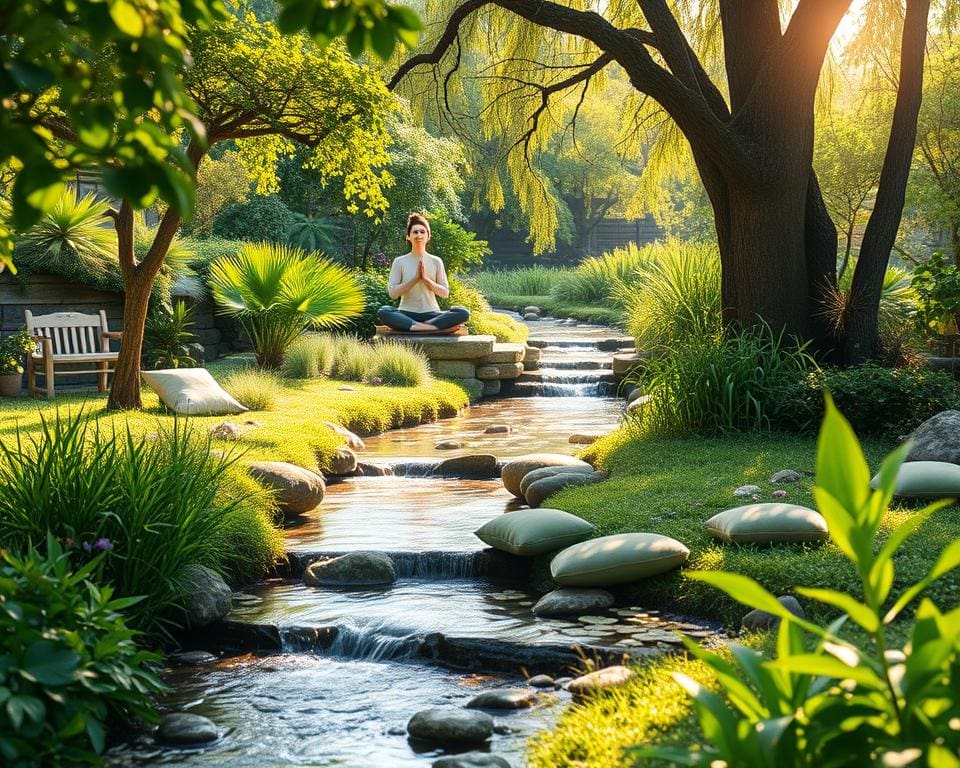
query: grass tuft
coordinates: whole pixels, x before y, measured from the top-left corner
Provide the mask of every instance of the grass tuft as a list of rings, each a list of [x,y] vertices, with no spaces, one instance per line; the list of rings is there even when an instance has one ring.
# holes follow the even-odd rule
[[[375,360],[367,381],[395,386],[414,387],[423,386],[432,379],[428,359],[420,350],[394,341],[383,341],[374,346]]]
[[[246,407],[253,411],[272,410],[276,404],[276,393],[281,384],[281,377],[275,372],[250,367],[239,369],[228,374],[224,379],[222,383],[223,388]]]

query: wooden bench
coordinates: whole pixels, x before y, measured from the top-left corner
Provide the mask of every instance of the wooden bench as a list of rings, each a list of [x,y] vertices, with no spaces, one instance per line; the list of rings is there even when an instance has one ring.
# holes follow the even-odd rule
[[[31,311],[25,310],[26,328],[39,347],[27,358],[27,373],[28,393],[33,394],[43,391],[50,400],[55,396],[55,383],[56,367],[66,365],[72,366],[95,364],[93,369],[60,371],[64,374],[98,374],[98,391],[106,391],[110,363],[115,363],[119,353],[110,350],[110,340],[121,338],[122,332],[109,332],[105,311],[100,310],[98,316],[71,312],[65,312],[34,316]],[[44,377],[45,388],[37,387],[36,375]]]

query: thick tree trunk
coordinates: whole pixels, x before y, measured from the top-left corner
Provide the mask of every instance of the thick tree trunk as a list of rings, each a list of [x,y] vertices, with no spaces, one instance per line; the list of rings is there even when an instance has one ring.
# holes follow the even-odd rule
[[[153,282],[153,276],[137,275],[130,281],[125,281],[125,292],[122,341],[108,403],[108,409],[142,409],[140,369],[145,324]]]
[[[811,168],[808,181],[805,218],[805,250],[806,254],[809,326],[809,339],[811,343],[811,351],[827,361],[835,358],[838,344],[838,329],[832,318],[831,310],[836,295],[838,236],[836,227],[826,208],[816,175]]]

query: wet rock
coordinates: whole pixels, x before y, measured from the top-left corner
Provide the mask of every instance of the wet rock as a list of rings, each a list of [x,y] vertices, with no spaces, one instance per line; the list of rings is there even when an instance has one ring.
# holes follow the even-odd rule
[[[523,321],[538,321],[541,319],[538,313],[528,312],[523,314]]]
[[[396,573],[392,559],[384,553],[373,551],[358,551],[313,562],[304,570],[304,582],[309,586],[368,586],[390,584],[396,580]]]
[[[570,435],[568,439],[569,443],[574,444],[589,445],[595,442],[599,439],[604,436],[605,433],[599,432],[592,432],[588,433],[584,432],[579,432]]]
[[[935,415],[918,426],[910,436],[913,445],[905,461],[940,461],[960,464],[960,410],[946,410]]]
[[[347,475],[355,471],[357,464],[357,457],[353,450],[346,446],[340,446],[336,450],[331,460],[328,468],[331,475],[340,476]]]
[[[406,736],[406,729],[400,726],[395,726],[390,728],[387,732],[388,735],[397,736]]]
[[[534,305],[529,305],[531,306],[524,307],[521,314],[533,313],[538,315],[541,314],[541,308]]]
[[[521,688],[506,688],[486,691],[474,697],[466,704],[466,708],[489,709],[520,709],[534,706],[538,699],[536,692]]]
[[[631,670],[622,666],[611,666],[573,679],[567,686],[568,690],[576,696],[583,696],[591,692],[622,684],[635,675]]]
[[[323,421],[321,423],[342,437],[348,447],[354,450],[364,450],[366,447],[364,442],[361,438],[351,431],[342,426],[331,421]]]
[[[527,490],[534,482],[563,474],[576,474],[587,475],[592,474],[593,469],[590,465],[584,466],[555,466],[545,467],[533,470],[525,474],[520,482],[520,488],[521,494],[525,497]]]
[[[520,491],[520,482],[528,472],[548,466],[569,466],[590,467],[587,463],[570,455],[545,453],[536,453],[519,457],[508,462],[503,466],[502,477],[504,485],[508,491],[518,498],[524,497]]]
[[[169,744],[186,746],[212,742],[220,737],[215,723],[207,718],[196,714],[179,712],[169,714],[163,717],[155,735],[157,741]]]
[[[779,617],[759,609],[755,609],[746,614],[741,621],[741,628],[747,631],[772,630],[778,628],[781,621]],[[805,619],[806,615],[796,598],[791,595],[786,595],[776,598],[791,613],[801,619]]]
[[[225,421],[213,427],[210,430],[211,437],[215,439],[235,441],[240,439],[242,432],[240,426],[230,421]]]
[[[555,679],[555,685],[559,688],[565,688],[574,678],[567,676],[565,677],[559,677]]]
[[[410,737],[438,744],[479,744],[489,739],[493,732],[494,722],[491,716],[482,712],[452,707],[450,708],[433,708],[417,712],[408,723],[407,730]]]
[[[284,462],[257,462],[250,465],[249,473],[264,486],[276,492],[276,500],[285,514],[297,516],[314,508],[323,501],[325,486],[322,476],[308,469]]]
[[[181,666],[199,666],[211,663],[216,661],[217,657],[210,652],[199,650],[187,651],[172,654],[168,657],[168,661],[173,664]]]
[[[463,444],[459,441],[453,440],[449,440],[445,441],[441,441],[435,444],[435,450],[456,450],[462,448]]]
[[[384,466],[363,462],[358,462],[353,474],[360,476],[392,476],[394,473],[393,468],[389,466]]]
[[[532,676],[527,680],[527,684],[536,688],[555,688],[555,681],[551,676],[543,674]]]
[[[471,454],[441,461],[434,470],[434,474],[473,479],[492,479],[499,476],[498,458],[492,454]]]
[[[737,497],[750,497],[761,492],[760,487],[755,485],[744,485],[737,488],[733,491],[733,495]]]
[[[499,394],[501,392],[502,386],[500,379],[489,379],[483,381],[483,385],[482,394],[485,396],[491,396]]]
[[[494,728],[494,732],[498,735],[508,735],[513,733],[513,729],[505,723],[495,723]]]
[[[578,588],[561,588],[552,591],[542,597],[533,608],[534,615],[541,617],[557,617],[571,615],[580,615],[586,612],[601,610],[611,607],[614,603],[614,596],[604,589]]]
[[[797,482],[801,479],[801,475],[797,471],[786,469],[788,470],[781,470],[770,477],[769,482],[771,484],[784,484]]]
[[[529,485],[525,495],[525,499],[530,507],[538,507],[547,499],[564,488],[595,483],[606,479],[605,473],[593,472],[588,474],[561,474],[539,480]]]
[[[483,434],[506,434],[511,432],[511,428],[509,425],[501,424],[499,425],[493,425],[489,426],[484,430]]]
[[[220,575],[205,566],[198,564],[190,564],[183,569],[178,579],[187,626],[193,628],[203,627],[225,617],[232,607],[232,591]]]
[[[616,351],[628,347],[632,347],[633,343],[631,339],[613,337],[610,338],[599,340],[596,344],[598,350],[603,351]]]
[[[431,768],[511,768],[510,764],[503,758],[489,753],[475,752],[471,752],[442,757],[431,763]]]

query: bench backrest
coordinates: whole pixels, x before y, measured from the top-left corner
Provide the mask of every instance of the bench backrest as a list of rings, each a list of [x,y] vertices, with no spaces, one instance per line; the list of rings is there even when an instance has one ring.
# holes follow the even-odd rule
[[[109,351],[109,340],[105,335],[108,331],[106,315],[105,311],[100,310],[98,315],[90,315],[73,312],[62,312],[36,316],[26,309],[25,318],[27,330],[31,335],[49,338],[54,355],[71,355],[97,353]]]

